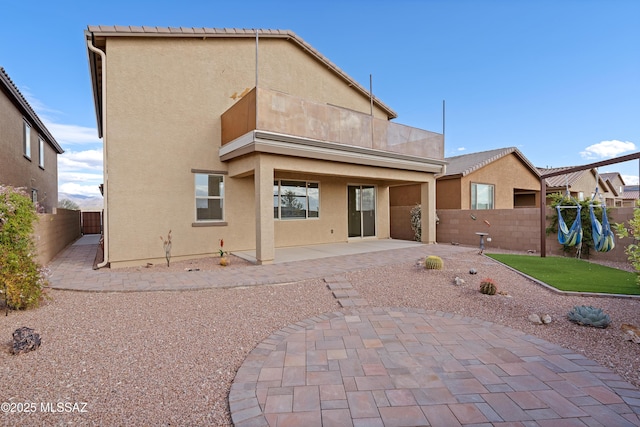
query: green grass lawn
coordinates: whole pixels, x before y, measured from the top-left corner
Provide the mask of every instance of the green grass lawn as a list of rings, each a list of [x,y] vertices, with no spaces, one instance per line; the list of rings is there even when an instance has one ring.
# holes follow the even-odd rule
[[[486,254],[490,257],[517,270],[522,272],[562,291],[640,295],[640,287],[636,281],[637,274],[592,263],[579,259],[564,257],[544,257],[525,255],[499,254]]]

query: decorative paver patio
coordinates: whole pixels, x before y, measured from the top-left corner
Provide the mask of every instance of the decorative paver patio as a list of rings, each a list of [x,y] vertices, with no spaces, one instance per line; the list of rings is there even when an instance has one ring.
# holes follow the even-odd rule
[[[345,302],[343,310],[313,317],[276,331],[253,349],[237,372],[229,397],[230,416],[237,427],[260,426],[464,426],[512,425],[517,426],[640,426],[640,391],[610,370],[583,356],[543,340],[497,324],[446,313],[413,309],[374,308],[354,292],[344,274],[349,271],[419,258],[425,255],[465,251],[477,253],[475,249],[441,245],[422,245],[401,249],[337,257],[330,262],[320,259],[212,272],[141,274],[91,269],[98,244],[83,244],[85,237],[61,253],[50,265],[52,286],[59,289],[90,291],[128,291],[183,290],[282,283],[322,277],[336,298]]]
[[[235,426],[419,426],[485,426],[501,424],[528,426],[640,426],[640,391],[609,370],[578,354],[540,339],[497,324],[445,313],[415,309],[359,307],[317,316],[283,328],[258,345],[247,357],[236,375],[229,397],[232,418]]]

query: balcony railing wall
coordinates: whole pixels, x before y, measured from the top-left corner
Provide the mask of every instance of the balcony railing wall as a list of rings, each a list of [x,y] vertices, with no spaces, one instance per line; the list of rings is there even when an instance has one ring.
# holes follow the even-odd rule
[[[255,88],[222,115],[222,144],[227,143],[252,130],[260,130],[323,141],[441,160],[444,156],[444,139],[442,134],[394,123],[387,120],[375,118],[367,114],[326,104],[322,104],[270,90],[259,88]]]

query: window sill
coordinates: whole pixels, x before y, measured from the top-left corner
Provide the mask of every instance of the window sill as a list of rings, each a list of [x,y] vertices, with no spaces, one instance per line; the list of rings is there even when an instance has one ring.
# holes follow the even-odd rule
[[[228,223],[224,221],[213,221],[207,222],[203,221],[201,222],[196,222],[192,223],[192,227],[209,227],[226,226],[229,224]]]

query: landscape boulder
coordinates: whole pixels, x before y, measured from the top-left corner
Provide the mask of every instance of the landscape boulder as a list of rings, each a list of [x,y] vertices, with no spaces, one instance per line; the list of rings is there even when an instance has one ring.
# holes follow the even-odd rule
[[[39,334],[35,333],[34,329],[26,327],[22,327],[17,329],[13,333],[13,341],[12,350],[13,354],[19,354],[24,353],[35,350],[39,347],[41,343],[41,339]]]

